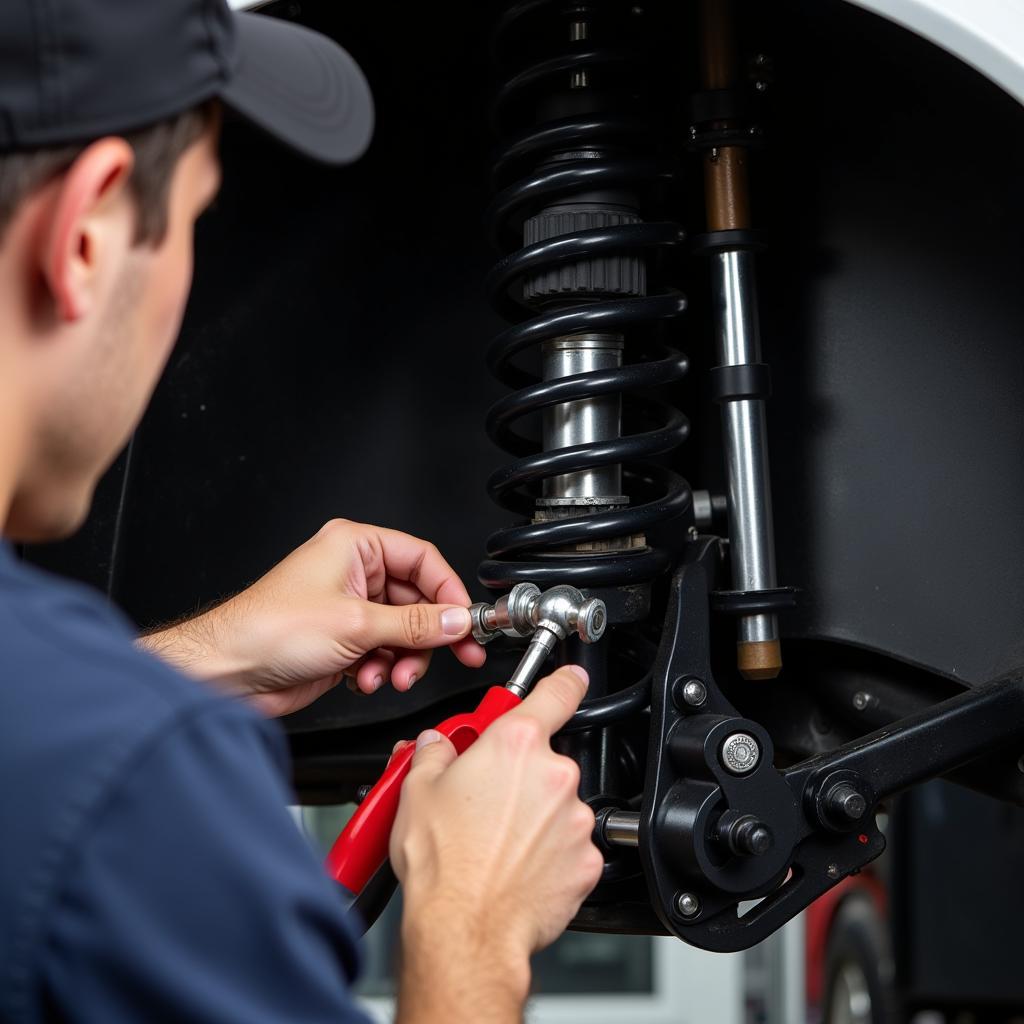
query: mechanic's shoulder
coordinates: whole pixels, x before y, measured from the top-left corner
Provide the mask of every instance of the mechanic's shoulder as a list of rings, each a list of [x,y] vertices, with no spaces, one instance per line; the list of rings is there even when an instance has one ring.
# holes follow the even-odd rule
[[[226,702],[206,686],[189,679],[134,645],[135,633],[126,618],[93,589],[15,561],[8,551],[0,549],[0,648],[4,653],[0,675],[3,684],[0,700],[17,704],[19,697],[45,706],[68,701],[72,707],[82,701],[125,725],[132,716],[146,720],[179,714],[183,708]]]

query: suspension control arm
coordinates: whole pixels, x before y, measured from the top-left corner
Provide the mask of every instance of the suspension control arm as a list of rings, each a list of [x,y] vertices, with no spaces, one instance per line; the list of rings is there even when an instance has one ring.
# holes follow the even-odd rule
[[[762,726],[739,715],[714,684],[708,657],[708,591],[717,559],[717,541],[706,537],[692,546],[687,562],[673,578],[666,624],[652,681],[651,738],[643,803],[634,823],[620,813],[599,815],[606,847],[637,844],[653,905],[666,929],[694,945],[719,952],[750,948],[793,917],[832,886],[879,856],[886,846],[874,816],[878,801],[1024,738],[1024,671],[966,692],[852,742],[781,771],[774,767],[771,737]],[[760,901],[740,917],[739,904]]]

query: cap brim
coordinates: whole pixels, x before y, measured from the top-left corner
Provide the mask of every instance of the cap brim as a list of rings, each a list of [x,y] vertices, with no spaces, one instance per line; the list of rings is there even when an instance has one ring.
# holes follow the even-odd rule
[[[371,91],[361,70],[349,54],[330,39],[304,27],[259,14],[234,13],[237,29],[237,60],[229,83],[220,92],[221,99],[233,110],[295,150],[315,160],[332,164],[348,164],[359,158],[369,145],[375,121]]]

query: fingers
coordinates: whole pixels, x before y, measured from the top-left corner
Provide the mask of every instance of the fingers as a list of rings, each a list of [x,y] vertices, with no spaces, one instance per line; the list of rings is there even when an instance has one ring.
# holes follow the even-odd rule
[[[470,668],[479,668],[483,666],[487,657],[484,647],[477,642],[472,636],[467,637],[455,643],[450,647],[452,652],[460,662]]]
[[[413,788],[431,782],[456,760],[457,754],[452,742],[436,730],[428,729],[418,736],[416,742],[416,750],[413,756],[409,773],[404,785]]]
[[[471,625],[468,608],[455,605],[418,604],[395,606],[359,601],[356,630],[359,634],[360,645],[366,652],[382,646],[415,650],[426,650],[449,645],[469,635]]]
[[[399,740],[394,745],[388,760],[388,765],[394,757],[412,741],[404,740]]]
[[[376,649],[366,656],[356,675],[356,683],[360,692],[371,694],[378,690],[391,678],[395,657],[393,653],[387,650]]]
[[[413,583],[430,601],[457,604],[468,606],[470,602],[469,595],[459,577],[433,544],[394,530],[376,528],[375,532],[381,544],[387,575]]]
[[[398,650],[396,654],[396,661],[391,676],[394,688],[400,692],[406,692],[424,675],[429,667],[432,652],[414,652],[406,650]]]
[[[528,716],[539,721],[550,737],[566,724],[578,708],[586,692],[589,681],[586,671],[579,666],[568,665],[560,668],[553,674],[539,681],[520,706],[509,712],[509,716]]]

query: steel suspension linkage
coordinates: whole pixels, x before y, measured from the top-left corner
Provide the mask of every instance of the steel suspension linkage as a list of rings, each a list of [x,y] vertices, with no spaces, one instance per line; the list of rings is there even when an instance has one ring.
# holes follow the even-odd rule
[[[669,325],[685,311],[685,298],[675,290],[653,288],[658,258],[680,249],[685,237],[676,223],[644,221],[643,214],[672,180],[672,165],[658,153],[658,140],[668,135],[650,120],[651,97],[643,93],[643,9],[614,0],[571,3],[529,0],[507,7],[495,32],[497,58],[510,53],[520,61],[497,95],[494,124],[505,140],[494,170],[497,193],[490,212],[495,244],[508,253],[489,276],[488,289],[495,307],[514,324],[496,337],[488,353],[491,370],[514,392],[491,408],[488,435],[516,458],[491,476],[488,491],[501,506],[528,519],[491,535],[479,579],[490,588],[504,591],[518,583],[571,585],[606,598],[611,625],[642,619],[649,605],[648,583],[671,567],[672,552],[648,543],[647,532],[682,516],[690,509],[691,493],[683,478],[651,461],[682,444],[690,428],[684,415],[650,391],[679,381],[687,371],[687,359],[663,340],[661,325]],[[647,678],[628,692],[608,694],[606,642],[584,649],[570,641],[560,656],[583,662],[591,674],[590,703],[573,727],[596,726],[646,706]],[[530,439],[523,427],[540,420],[540,439]]]
[[[784,769],[775,767],[772,739],[760,724],[743,717],[717,688],[710,666],[708,598],[719,562],[718,540],[704,537],[689,547],[686,563],[673,575],[667,617],[653,676],[649,751],[642,805],[638,811],[612,806],[598,809],[598,841],[608,850],[639,858],[655,910],[666,929],[693,945],[720,952],[748,949],[783,925],[820,895],[879,856],[886,846],[875,817],[879,802],[915,784],[950,773],[982,757],[1000,757],[1014,770],[1024,729],[1024,670],[930,707],[847,744]]]

